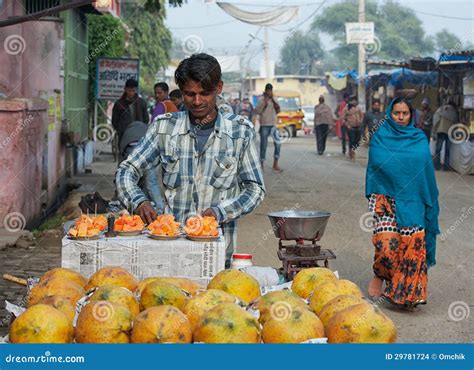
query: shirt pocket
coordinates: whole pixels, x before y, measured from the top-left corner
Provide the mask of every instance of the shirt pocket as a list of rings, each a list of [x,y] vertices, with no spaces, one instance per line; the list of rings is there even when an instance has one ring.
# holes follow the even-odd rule
[[[237,174],[238,162],[236,157],[228,156],[220,156],[214,158],[215,170],[213,171],[210,183],[215,189],[223,190],[231,188],[237,184],[236,174]]]
[[[177,155],[173,155],[161,154],[161,161],[163,176],[163,183],[166,188],[170,189],[174,189],[178,188],[181,184],[181,175],[179,171],[179,159]]]

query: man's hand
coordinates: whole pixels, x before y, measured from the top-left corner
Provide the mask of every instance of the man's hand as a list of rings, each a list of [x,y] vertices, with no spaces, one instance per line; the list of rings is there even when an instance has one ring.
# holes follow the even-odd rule
[[[214,210],[210,208],[208,208],[202,212],[202,216],[204,217],[205,216],[214,217],[217,221],[217,216]]]
[[[156,212],[149,201],[144,201],[137,207],[136,212],[140,216],[142,220],[145,224],[149,224],[153,222],[157,217],[157,213]]]

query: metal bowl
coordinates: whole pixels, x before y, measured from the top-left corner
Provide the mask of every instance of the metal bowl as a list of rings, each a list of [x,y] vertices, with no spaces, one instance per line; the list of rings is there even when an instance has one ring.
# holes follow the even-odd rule
[[[281,211],[279,212],[273,212],[268,214],[275,236],[280,239],[285,240],[297,240],[301,239],[308,240],[320,240],[323,235],[326,226],[331,213],[324,211]]]

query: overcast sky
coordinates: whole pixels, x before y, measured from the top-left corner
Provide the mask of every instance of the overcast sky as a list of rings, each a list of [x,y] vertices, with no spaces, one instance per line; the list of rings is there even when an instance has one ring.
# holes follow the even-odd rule
[[[188,0],[188,3],[179,8],[167,8],[167,16],[166,23],[174,35],[182,40],[190,37],[196,43],[201,43],[204,50],[216,55],[242,53],[250,38],[249,33],[256,34],[258,27],[238,21],[228,15],[215,4],[205,4],[203,0]],[[455,34],[464,42],[469,41],[474,43],[474,0],[434,0],[429,1],[421,0],[397,0],[403,5],[411,8],[422,22],[426,33],[432,35],[444,28]],[[276,26],[269,30],[270,58],[279,60],[279,50],[289,32],[279,32],[275,30],[285,30],[300,24],[310,16],[321,4],[323,0],[254,0],[228,0],[246,10],[257,12],[267,10],[272,5],[301,5],[298,19],[286,25]],[[262,58],[261,45],[260,41],[253,41],[247,55],[254,56],[252,64],[254,68]],[[327,0],[316,14],[320,14],[324,6],[329,6],[342,0]],[[312,16],[298,29],[307,30],[312,21]],[[262,30],[257,36],[262,39],[264,38]],[[323,37],[323,43],[327,45],[328,39]],[[434,15],[424,14],[429,13]]]

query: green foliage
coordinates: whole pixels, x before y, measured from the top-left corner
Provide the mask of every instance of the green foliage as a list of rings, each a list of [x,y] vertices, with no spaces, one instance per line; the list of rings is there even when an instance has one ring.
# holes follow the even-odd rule
[[[384,2],[367,1],[366,6],[366,22],[374,22],[375,26],[376,44],[368,45],[369,57],[373,58],[401,60],[417,56],[425,56],[432,53],[434,49],[433,41],[426,36],[420,21],[411,9],[403,6],[392,0]],[[357,67],[357,44],[345,45],[345,22],[358,22],[358,7],[357,2],[341,2],[326,8],[313,22],[311,28],[314,31],[324,32],[331,36],[335,44],[330,53],[334,56],[332,65],[325,66],[329,69],[351,69]]]
[[[285,42],[280,54],[282,64],[281,69],[284,74],[312,74],[316,62],[321,59],[324,53],[320,43],[319,37],[316,33],[312,32],[305,34],[299,30],[290,34],[285,40]]]
[[[126,23],[131,30],[130,34],[129,43],[126,50],[128,56],[140,59],[140,73],[141,89],[147,91],[151,91],[154,83],[156,73],[162,68],[166,68],[170,58],[170,51],[172,44],[172,35],[168,28],[164,25],[165,11],[164,6],[159,9],[154,8],[153,13],[147,11],[150,7],[145,8],[144,2],[138,1],[134,3],[124,3],[123,14]]]
[[[86,62],[88,63],[89,77],[89,97],[95,96],[96,68],[96,62],[99,57],[122,57],[125,52],[125,31],[120,21],[111,15],[98,15],[90,14],[87,16],[88,22],[89,52]],[[92,109],[92,101],[89,108]]]
[[[436,45],[436,49],[439,53],[450,51],[459,51],[463,49],[463,44],[461,40],[457,36],[445,29],[443,29],[436,33],[434,37],[435,45]]]

